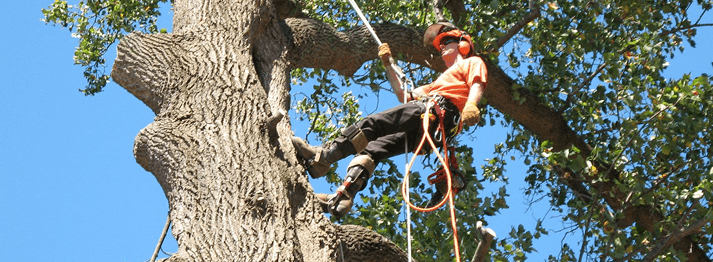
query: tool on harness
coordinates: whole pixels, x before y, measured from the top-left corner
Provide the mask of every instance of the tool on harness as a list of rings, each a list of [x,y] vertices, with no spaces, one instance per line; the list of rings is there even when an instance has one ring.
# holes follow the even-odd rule
[[[435,185],[436,191],[433,193],[431,198],[427,205],[428,208],[432,207],[438,204],[448,192],[448,179],[446,176],[451,176],[451,189],[454,195],[465,189],[468,181],[464,173],[459,170],[453,146],[448,148],[451,157],[448,159],[450,171],[450,175],[446,170],[442,164],[436,172],[428,176],[428,181],[430,185]]]

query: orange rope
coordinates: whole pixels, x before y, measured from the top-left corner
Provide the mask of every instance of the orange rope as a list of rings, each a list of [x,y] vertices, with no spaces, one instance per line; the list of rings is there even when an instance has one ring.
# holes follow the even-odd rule
[[[456,261],[460,261],[460,251],[458,241],[454,201],[453,198],[452,181],[449,163],[450,162],[446,161],[449,157],[446,145],[445,130],[442,130],[443,134],[442,142],[443,141],[444,156],[441,155],[434,143],[428,131],[430,119],[429,117],[430,111],[430,107],[427,102],[426,114],[423,121],[423,125],[424,135],[419,144],[415,152],[420,152],[425,142],[428,141],[439,160],[443,165],[446,172],[446,176],[448,192],[441,201],[441,202],[434,206],[429,208],[418,207],[411,203],[407,196],[407,191],[409,190],[408,179],[410,175],[410,169],[414,162],[418,154],[416,153],[408,164],[401,189],[401,193],[404,198],[404,200],[409,207],[420,212],[431,212],[436,210],[444,205],[447,200],[449,204],[451,223],[454,239],[454,250]],[[442,123],[444,117],[440,116],[441,128],[444,129]]]

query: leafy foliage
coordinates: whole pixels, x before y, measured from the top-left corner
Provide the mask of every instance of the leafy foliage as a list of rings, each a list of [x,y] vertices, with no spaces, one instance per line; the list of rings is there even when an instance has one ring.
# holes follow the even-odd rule
[[[82,0],[75,6],[63,0],[56,0],[48,8],[42,10],[44,17],[42,21],[67,28],[73,36],[79,39],[79,44],[75,52],[74,59],[75,64],[85,67],[84,76],[87,80],[87,87],[79,90],[86,95],[93,95],[101,91],[109,81],[109,76],[105,73],[106,63],[104,56],[109,48],[126,34],[138,30],[148,33],[155,33],[159,31],[156,25],[156,17],[160,15],[158,4],[168,2],[164,0],[115,0],[111,1],[95,0]]]

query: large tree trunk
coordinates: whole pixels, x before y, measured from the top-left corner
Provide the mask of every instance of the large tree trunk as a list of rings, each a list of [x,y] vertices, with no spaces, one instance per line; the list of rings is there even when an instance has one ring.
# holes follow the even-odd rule
[[[280,117],[289,107],[289,69],[287,59],[287,34],[278,19],[271,0],[257,2],[176,0],[174,4],[174,30],[172,34],[148,35],[134,33],[124,38],[118,47],[118,55],[112,73],[113,79],[155,111],[156,120],[141,131],[135,141],[135,155],[137,162],[154,175],[162,187],[169,202],[173,233],[178,243],[178,251],[168,261],[334,261],[343,257],[347,261],[368,261],[386,258],[405,262],[405,254],[392,243],[377,234],[359,227],[334,225],[321,212],[303,168],[299,166],[289,139],[292,135],[288,119]]]

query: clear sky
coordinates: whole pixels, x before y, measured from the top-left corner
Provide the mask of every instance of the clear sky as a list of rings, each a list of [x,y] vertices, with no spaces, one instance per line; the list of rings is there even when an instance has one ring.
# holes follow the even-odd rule
[[[6,1],[0,8],[0,91],[0,262],[21,261],[146,261],[151,257],[166,219],[168,205],[162,190],[152,175],[141,168],[135,161],[132,150],[135,135],[153,120],[154,114],[142,103],[116,84],[110,84],[104,92],[92,97],[86,97],[76,90],[84,86],[83,69],[73,65],[73,52],[77,42],[65,29],[41,23],[42,10],[54,0],[29,0],[25,1]],[[684,73],[712,73],[713,29],[702,29],[697,38],[699,47],[671,62],[669,77],[678,77]],[[508,220],[522,217],[525,207],[501,215],[506,219],[492,219],[491,224],[500,235],[508,234],[510,225],[520,223]],[[503,130],[486,127],[478,137],[483,141],[489,141]],[[521,183],[524,170],[507,168],[511,183]],[[515,184],[510,191],[512,205],[523,202]],[[168,252],[176,252],[175,242],[169,234],[164,249]],[[162,27],[170,29],[170,16],[159,19]],[[523,215],[527,217],[543,217],[544,213]],[[481,151],[486,155],[493,150],[489,147]],[[116,54],[112,53],[106,57],[112,61]],[[713,23],[710,14],[704,22]]]

